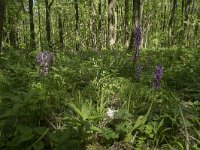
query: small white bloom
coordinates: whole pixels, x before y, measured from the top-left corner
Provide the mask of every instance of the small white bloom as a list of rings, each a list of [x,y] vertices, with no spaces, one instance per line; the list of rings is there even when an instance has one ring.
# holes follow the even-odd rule
[[[114,113],[118,111],[119,110],[113,110],[109,108],[107,108],[107,113],[106,111],[107,116],[108,116],[113,119],[114,117]]]

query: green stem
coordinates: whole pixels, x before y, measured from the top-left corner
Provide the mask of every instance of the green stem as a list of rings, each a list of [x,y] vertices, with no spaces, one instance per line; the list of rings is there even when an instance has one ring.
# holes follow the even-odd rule
[[[189,150],[190,149],[189,144],[189,136],[188,131],[186,125],[185,120],[181,106],[179,105],[180,112],[183,122],[183,123],[185,130],[185,135],[186,141],[185,145],[186,143],[185,147],[186,145],[186,150]]]
[[[32,148],[33,144],[34,145],[38,142],[46,135],[49,130],[49,128],[47,128],[43,134],[30,146],[26,149],[29,150]]]

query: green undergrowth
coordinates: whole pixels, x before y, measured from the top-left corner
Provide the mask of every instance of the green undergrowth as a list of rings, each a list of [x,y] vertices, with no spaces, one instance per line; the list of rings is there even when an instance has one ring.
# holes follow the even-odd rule
[[[37,52],[33,52],[28,54],[12,50],[3,53],[0,58],[0,149],[5,150],[31,149],[38,150],[62,150],[71,149],[104,150],[122,149],[127,150],[132,149],[139,150],[143,149],[168,150],[168,149],[183,150],[187,148],[194,150],[200,149],[200,87],[200,49],[145,49],[140,53],[140,58],[135,65],[131,60],[131,53],[125,53],[125,50],[116,50],[104,51],[97,53],[92,52],[64,53],[60,52],[55,54],[55,60],[50,72],[46,77],[42,76],[38,74],[38,69],[35,63]],[[164,68],[163,78],[161,84],[161,89],[153,92],[152,87],[153,72],[157,64],[161,64]],[[139,64],[143,65],[143,70],[140,81],[136,80],[135,67]],[[116,111],[113,118],[106,115],[109,108]]]

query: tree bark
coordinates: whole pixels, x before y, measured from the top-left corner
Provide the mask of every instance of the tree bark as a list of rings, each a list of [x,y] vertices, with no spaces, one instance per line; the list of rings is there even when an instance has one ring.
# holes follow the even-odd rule
[[[196,37],[195,40],[194,47],[198,47],[197,46],[199,43],[200,45],[199,40],[198,36],[200,32],[199,29],[199,24],[197,21],[194,28],[194,37]],[[200,19],[200,8],[198,5],[196,9],[197,19]],[[197,2],[197,4],[198,4],[198,3]]]
[[[96,17],[97,19],[96,10],[95,2],[94,1],[90,1],[90,15],[91,13],[90,20],[90,30],[91,36],[92,48],[96,53],[97,51],[97,23],[96,25],[97,20]]]
[[[31,32],[30,37],[30,42],[31,48],[35,49],[36,48],[35,39],[34,23],[34,19],[33,8],[33,0],[29,0],[29,14],[30,28],[30,34]]]
[[[185,0],[184,16],[184,31],[183,29],[184,33],[184,38],[185,36],[184,40],[186,41],[186,46],[189,46],[189,40],[190,42],[189,37],[189,33],[190,35],[189,29],[190,19],[189,15],[191,15],[190,12],[190,5],[192,2],[192,0]]]
[[[112,47],[115,43],[116,39],[115,28],[115,0],[108,0],[108,31],[109,43],[109,47]]]
[[[40,4],[38,0],[38,6],[37,4],[38,12],[38,20],[39,34],[39,46],[42,51],[43,49],[42,35],[41,32],[42,32],[41,29],[41,19],[40,8]]]
[[[102,41],[103,43],[102,36],[102,4],[101,0],[99,0],[98,9],[99,20],[98,21],[98,34],[99,32],[98,36],[99,48],[97,49],[101,50],[102,46]]]
[[[50,21],[50,17],[51,5],[53,4],[54,0],[51,1],[51,3],[49,3],[49,0],[45,0],[46,14],[46,37],[48,46],[51,50],[51,30]]]
[[[101,0],[99,0],[98,9],[99,16],[98,27],[98,31],[100,32],[102,24],[102,4]]]
[[[166,21],[166,4],[164,4],[163,18],[163,22],[162,31],[164,32],[165,31]]]
[[[76,26],[75,24],[76,32],[76,51],[79,51],[79,46],[80,48],[79,41],[80,40],[79,33],[79,15],[78,4],[78,0],[74,0],[74,6],[75,12]]]
[[[143,44],[144,48],[146,48],[148,44],[148,40],[150,25],[150,15],[151,17],[150,10],[150,4],[148,3],[145,10],[145,15],[144,16],[146,17],[143,17]]]
[[[59,37],[60,45],[60,49],[62,49],[62,51],[64,47],[63,36],[63,24],[60,12],[58,15],[58,19],[59,33]]]
[[[4,0],[0,0],[0,50],[1,52],[2,44],[2,37],[3,29],[4,17],[5,5],[5,1]]]
[[[107,29],[108,26],[108,22],[107,24],[108,21],[106,13],[107,9],[107,1],[109,0],[101,0],[103,1],[102,6],[102,47],[104,47],[108,46],[108,27]]]
[[[129,33],[128,26],[128,22],[129,16],[128,18],[129,14],[129,0],[125,0],[125,4],[124,11],[125,12],[124,17],[124,23],[125,37],[124,42],[126,47],[127,46],[128,48],[129,39],[128,41]]]
[[[136,26],[140,25],[140,20],[141,16],[139,15],[141,15],[140,0],[133,0],[133,9],[132,24],[132,31],[130,40],[129,47],[128,49],[131,50],[133,50],[134,46],[133,47],[134,39],[134,31],[136,27]]]
[[[15,19],[13,19],[13,16],[12,18],[10,14],[8,17],[8,23],[10,26],[10,31],[9,35],[10,45],[14,48],[18,47],[17,46],[16,41],[16,30],[15,23]]]
[[[175,12],[177,0],[173,0],[173,6],[172,6],[169,20],[168,27],[168,44],[170,48],[173,44],[173,40],[172,35],[173,37],[172,32],[172,28],[174,20],[175,14]]]

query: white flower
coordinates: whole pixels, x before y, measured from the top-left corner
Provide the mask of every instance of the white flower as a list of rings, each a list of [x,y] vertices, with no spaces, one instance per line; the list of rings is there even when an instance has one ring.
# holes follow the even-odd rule
[[[119,110],[113,110],[109,108],[107,108],[107,113],[106,111],[107,116],[108,116],[113,119],[114,117],[114,113],[118,111]]]

